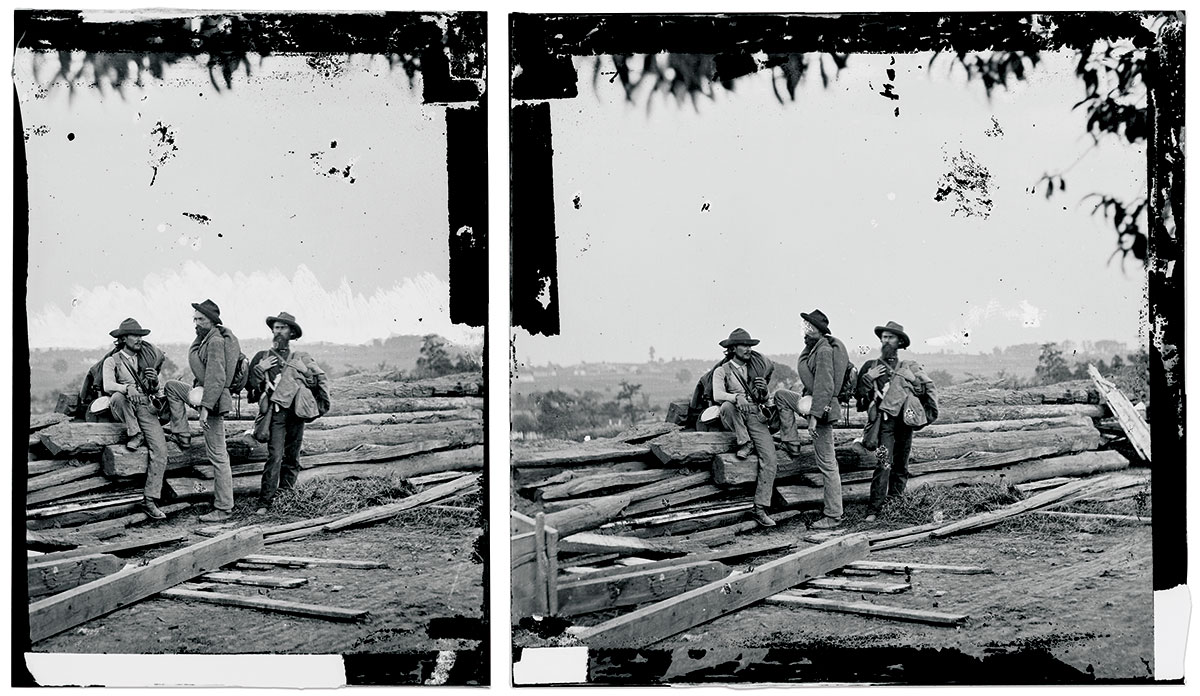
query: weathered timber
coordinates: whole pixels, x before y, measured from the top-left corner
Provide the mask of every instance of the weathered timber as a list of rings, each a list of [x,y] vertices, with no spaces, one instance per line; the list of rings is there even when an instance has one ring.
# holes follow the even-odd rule
[[[73,533],[103,535],[109,531],[123,529],[130,526],[144,523],[150,521],[149,516],[142,512],[136,512],[122,517],[80,525],[73,529]],[[174,503],[176,504],[165,505],[160,508],[162,512],[169,516],[191,507],[189,503]]]
[[[664,422],[655,422],[651,423],[643,423],[630,427],[610,439],[630,444],[638,444],[671,433],[678,432],[682,429],[680,425]]]
[[[68,483],[100,474],[102,469],[99,464],[73,461],[69,465],[51,472],[27,478],[26,487],[27,492],[32,492]]]
[[[35,557],[39,562],[46,562],[65,559],[94,554],[127,555],[140,552],[150,548],[174,544],[189,538],[186,532],[178,532],[158,536],[124,540],[119,542],[86,546],[43,554]]]
[[[350,609],[309,604],[263,598],[195,590],[172,588],[159,592],[158,596],[171,599],[195,601],[226,606],[241,607],[308,617],[342,621],[357,621],[367,616],[370,611],[363,609]]]
[[[945,525],[945,522],[932,522],[926,524],[913,526],[889,531],[875,532],[869,534],[869,539],[873,547],[878,543],[898,538],[931,531]]]
[[[1014,487],[1023,494],[1027,494],[1055,487],[1077,480],[1072,477],[1056,477],[1054,478],[1029,482],[1015,485]]]
[[[639,568],[631,568],[624,574],[599,577],[585,577],[567,582],[558,582],[558,615],[569,616],[662,600],[727,577],[731,571],[728,567],[716,561],[701,561],[659,569],[646,570]]]
[[[365,442],[381,445],[401,445],[423,440],[449,440],[460,442],[470,439],[472,444],[482,441],[482,424],[478,421],[451,421],[431,423],[384,425],[351,425],[328,430],[306,430],[301,454],[311,455],[348,450]],[[61,457],[100,453],[106,447],[122,443],[127,439],[122,424],[106,423],[66,422],[38,432],[41,443],[56,457]],[[224,427],[232,461],[253,461],[265,459],[267,446],[245,435],[253,423],[249,421],[228,421]],[[186,452],[181,452],[173,443],[168,445],[168,457],[178,465],[205,463],[201,426],[196,423],[191,425],[192,443]],[[148,450],[141,450],[144,455],[148,457]]]
[[[633,503],[662,497],[675,492],[684,491],[708,481],[709,476],[704,472],[695,474],[675,475],[663,480],[603,497],[589,498],[570,498],[562,500],[552,500],[546,504],[546,512],[560,513],[580,505],[597,506],[602,509],[607,509],[610,504],[624,504],[620,510],[624,510]]]
[[[661,537],[684,538],[691,534],[716,528],[725,528],[741,520],[748,518],[751,507],[751,503],[745,503],[706,515],[677,520],[654,526],[628,529],[627,533],[645,537]]]
[[[1085,479],[1046,491],[1027,499],[1000,509],[974,515],[947,525],[931,532],[931,536],[938,538],[965,531],[970,531],[992,525],[1019,514],[1048,505],[1082,489],[1100,484],[1104,480],[1102,476],[1098,479]]]
[[[618,516],[633,500],[627,495],[621,495],[591,499],[563,510],[547,514],[547,523],[557,529],[562,537],[596,528]]]
[[[46,413],[42,414],[31,414],[30,419],[29,432],[34,432],[69,420],[69,416],[62,413]]]
[[[378,412],[329,416],[323,416],[306,425],[306,432],[332,429],[354,425],[382,425],[419,424],[443,422],[466,422],[483,420],[483,410],[472,408],[461,409],[402,412]]]
[[[643,445],[612,444],[600,446],[579,443],[553,450],[513,450],[511,466],[515,468],[536,467],[559,467],[595,463],[601,463],[644,458],[650,453],[650,447]]]
[[[1018,390],[993,388],[981,388],[968,382],[938,389],[939,408],[943,403],[947,409],[955,409],[960,407],[1030,405],[1053,403],[1058,404],[1098,404],[1099,400],[1094,385],[1088,380],[1077,380],[1051,385],[1027,388]]]
[[[673,466],[689,464],[699,466],[707,465],[715,455],[737,450],[734,433],[722,432],[702,432],[686,431],[661,436],[649,442],[650,450],[661,463]]]
[[[26,529],[66,528],[108,520],[132,514],[137,511],[142,495],[138,493],[137,502],[80,511],[68,512],[57,515],[26,519]]]
[[[797,552],[767,563],[749,572],[719,580],[583,630],[577,633],[578,640],[591,647],[639,647],[646,646],[825,574],[850,562],[864,558],[869,552],[866,536],[853,535]]]
[[[83,545],[100,541],[94,536],[79,535],[60,530],[31,530],[27,529],[25,534],[26,538],[26,546],[27,550],[42,551],[49,549],[73,549]]]
[[[361,382],[351,379],[340,379],[330,384],[329,389],[333,403],[344,400],[385,397],[392,397],[477,396],[483,396],[483,378],[481,373],[467,372],[413,381],[398,381],[378,380]]]
[[[1148,525],[1152,524],[1152,518],[1117,514],[1070,512],[1047,510],[1036,510],[1033,514],[1064,519],[1102,521],[1108,521],[1129,522],[1144,525]]]
[[[382,448],[391,451],[383,452],[370,447],[361,452],[334,453],[301,458],[301,470],[298,481],[321,477],[344,478],[348,476],[393,476],[409,479],[456,470],[474,470],[483,468],[484,445],[457,447],[445,441],[435,441],[445,443],[449,449],[439,449],[431,443],[424,443],[429,451],[417,452],[419,443]],[[231,471],[235,477],[261,474],[265,465],[260,462],[233,466]],[[210,467],[197,467],[203,478],[213,478]]]
[[[630,460],[629,461],[589,463],[585,465],[573,465],[549,467],[517,468],[511,469],[514,490],[523,491],[526,496],[530,495],[530,490],[568,481],[587,475],[636,471],[643,471],[652,468],[646,461]]]
[[[822,577],[816,578],[805,583],[804,587],[828,590],[833,590],[874,594],[895,594],[911,590],[911,584],[906,582],[889,582],[854,580],[847,578]]]
[[[933,564],[909,562],[877,561],[864,560],[851,563],[845,566],[850,569],[904,574],[920,572],[926,572],[963,575],[992,574],[993,570],[980,566],[972,566]]]
[[[1005,452],[1046,447],[1069,451],[1083,451],[1098,448],[1102,442],[1098,432],[1091,424],[1045,430],[968,433],[932,438],[914,438],[910,458],[910,463],[932,462],[958,458],[973,452]],[[742,461],[731,455],[720,455],[713,460],[713,479],[719,485],[736,485],[753,482],[757,476],[758,458],[753,455]],[[841,469],[866,469],[874,467],[874,455],[857,445],[837,449],[836,454]],[[792,460],[780,459],[777,472],[777,479],[816,471],[815,457],[808,449]],[[914,465],[914,473],[920,468]]]
[[[681,425],[685,423],[689,414],[690,406],[689,402],[685,401],[671,402],[668,407],[665,420],[668,424]]]
[[[713,550],[699,552],[673,558],[652,561],[647,559],[631,558],[620,558],[617,563],[635,563],[635,565],[619,565],[607,568],[593,569],[587,577],[604,577],[628,572],[632,566],[640,570],[649,570],[674,567],[681,564],[703,561],[724,561],[748,558],[790,550],[796,545],[791,539],[761,543],[751,546],[728,546]],[[614,556],[603,560],[615,560]],[[600,562],[599,558],[592,562]]]
[[[323,418],[376,413],[395,413],[441,411],[451,411],[464,409],[483,410],[486,401],[481,397],[469,397],[379,397],[348,399],[335,399],[332,404],[330,410]]]
[[[714,503],[703,503],[680,510],[635,517],[629,516],[621,520],[606,524],[604,528],[639,527],[649,527],[737,512],[743,512],[752,508],[753,504],[748,501],[735,501],[728,500]]]
[[[75,466],[74,460],[59,460],[51,459],[49,460],[31,460],[26,463],[26,476],[32,477],[56,471],[68,467]]]
[[[124,566],[124,562],[115,556],[106,554],[90,554],[64,559],[47,561],[31,557],[27,567],[28,598],[35,598],[58,593],[115,573]]]
[[[670,470],[648,470],[636,472],[609,473],[578,477],[569,481],[540,488],[540,495],[543,500],[564,499],[610,489],[623,489],[655,482],[674,476],[674,472]]]
[[[1137,453],[1147,462],[1151,462],[1151,439],[1148,425],[1129,400],[1116,385],[1102,376],[1094,365],[1088,364],[1088,371],[1099,392],[1120,424]]]
[[[468,474],[469,470],[449,470],[408,477],[406,478],[413,486],[422,486],[440,483],[458,478]],[[479,453],[482,457],[482,448]],[[482,468],[482,463],[481,466],[476,468]]]
[[[636,502],[626,508],[622,514],[629,517],[671,510],[692,502],[718,496],[726,492],[722,489],[707,482],[681,491],[660,495],[641,501]]]
[[[746,521],[719,528],[700,531],[681,538],[686,541],[695,541],[708,544],[722,543],[732,539],[735,535],[762,528],[754,521]],[[800,510],[784,510],[779,512],[770,512],[772,519],[778,523],[788,520],[801,514]]]
[[[213,571],[201,576],[204,580],[219,583],[274,588],[290,589],[307,584],[308,579],[301,577],[291,577],[260,575],[226,571]]]
[[[242,562],[266,565],[304,567],[334,567],[350,569],[385,569],[389,567],[385,561],[371,560],[331,559],[310,557],[251,554],[242,558]]]
[[[952,485],[986,483],[1007,485],[1062,476],[1082,476],[1128,468],[1128,460],[1118,452],[1108,451],[1095,451],[1019,463],[990,469],[959,471],[947,471],[916,475],[909,479],[907,491],[912,492],[929,485]],[[823,502],[822,489],[808,486],[777,486],[776,491],[787,507],[819,504]],[[870,484],[866,482],[856,482],[842,485],[842,496],[844,501],[863,501],[869,499]]]
[[[937,424],[963,423],[985,421],[992,421],[1042,419],[1077,416],[1093,419],[1104,417],[1108,413],[1104,406],[1088,404],[1030,404],[1026,405],[988,405],[968,407],[950,407],[940,410]]]
[[[771,604],[793,606],[823,611],[857,614],[867,616],[938,625],[955,626],[965,622],[970,616],[963,614],[952,614],[887,606],[864,602],[850,602],[795,595],[788,593],[780,593],[767,598],[766,603]]]
[[[942,471],[961,471],[992,468],[1081,451],[1079,447],[1086,442],[1068,440],[1050,446],[1027,448],[1003,452],[970,452],[962,456],[926,462],[909,462],[910,475],[920,475]],[[874,471],[853,471],[841,473],[842,483],[850,483],[871,480]]]
[[[582,532],[560,539],[559,550],[565,553],[618,553],[624,555],[631,555],[643,553],[656,553],[676,556],[686,554],[690,549],[688,545],[662,541],[647,540],[642,538]]]
[[[323,531],[334,531],[353,526],[371,524],[386,520],[406,510],[444,498],[478,483],[480,479],[480,474],[472,474],[456,480],[438,485],[415,494],[396,503],[380,506],[346,516],[322,526]]]
[[[26,494],[26,505],[31,506],[43,503],[59,500],[90,491],[94,491],[110,487],[113,483],[102,475],[94,475],[87,478],[77,480],[66,483],[45,488]]]
[[[33,519],[52,517],[63,514],[98,509],[107,507],[124,505],[128,503],[140,501],[143,497],[141,493],[119,493],[101,495],[83,496],[52,505],[26,509],[26,518]]]
[[[262,536],[258,530],[252,529],[233,533],[201,542],[153,559],[147,563],[91,582],[30,604],[29,609],[30,640],[34,643],[160,592],[203,573],[239,559],[262,548]]]

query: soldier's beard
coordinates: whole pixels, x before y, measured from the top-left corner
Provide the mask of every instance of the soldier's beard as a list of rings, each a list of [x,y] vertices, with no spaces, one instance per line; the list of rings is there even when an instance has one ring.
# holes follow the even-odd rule
[[[892,360],[897,357],[898,349],[894,346],[890,344],[883,344],[881,347],[881,354],[884,360]]]
[[[209,328],[204,328],[199,326],[195,326],[195,332],[199,338],[203,338],[207,335],[210,330]]]
[[[288,349],[289,343],[289,339],[278,335],[273,338],[273,344],[276,350],[283,351]]]

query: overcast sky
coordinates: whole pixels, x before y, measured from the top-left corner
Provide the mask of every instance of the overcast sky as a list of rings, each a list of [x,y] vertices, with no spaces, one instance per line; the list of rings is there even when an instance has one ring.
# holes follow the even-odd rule
[[[1092,143],[1084,128],[1086,113],[1070,107],[1084,96],[1071,54],[1047,54],[1025,81],[987,97],[979,81],[971,83],[943,57],[929,70],[929,54],[850,56],[849,67],[824,90],[814,68],[792,102],[776,102],[767,71],[738,80],[733,94],[715,86],[715,100],[701,99],[697,109],[655,93],[648,113],[645,93],[627,104],[621,85],[602,79],[592,88],[592,59],[576,59],[581,73],[579,98],[551,101],[562,335],[551,338],[514,332],[520,362],[644,361],[652,345],[658,357],[708,358],[720,351],[717,342],[739,325],[753,333],[767,353],[798,352],[803,345],[798,312],[820,308],[831,317],[831,330],[853,346],[877,346],[872,327],[892,319],[906,326],[916,350],[980,350],[1026,342],[1112,339],[1137,344],[1145,304],[1141,264],[1108,263],[1116,233],[1080,199],[1094,191],[1132,200],[1145,189],[1145,148],[1109,139],[1079,160]],[[990,216],[953,216],[953,203],[933,201],[937,186],[962,150],[990,173]],[[1043,190],[1029,191],[1043,174],[1068,169],[1066,192],[1047,201]],[[896,71],[896,101],[880,96],[889,66]]]
[[[440,333],[455,341],[480,341],[483,332],[450,325],[447,308],[447,229],[444,107],[421,105],[420,77],[411,88],[403,71],[372,55],[336,59],[328,73],[310,69],[304,56],[251,57],[251,75],[238,71],[231,89],[214,90],[206,69],[189,59],[168,68],[164,79],[145,78],[143,87],[127,83],[122,93],[81,85],[72,92],[64,81],[49,82],[58,68],[57,56],[19,50],[14,68],[26,134],[30,198],[29,333],[31,347],[92,347],[108,342],[107,332],[127,316],[138,318],[160,342],[192,340],[190,303],[210,297],[222,307],[225,322],[242,335],[268,334],[262,318],[286,310],[297,316],[309,340],[359,343],[396,334]],[[152,164],[165,150],[155,130],[161,122],[179,148],[154,172]]]

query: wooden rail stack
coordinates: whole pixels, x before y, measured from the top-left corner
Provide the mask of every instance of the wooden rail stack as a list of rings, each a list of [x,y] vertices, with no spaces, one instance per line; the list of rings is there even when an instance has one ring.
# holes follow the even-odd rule
[[[411,382],[395,382],[364,375],[334,380],[331,385],[333,407],[329,414],[306,426],[299,480],[394,474],[405,479],[440,472],[481,470],[483,465],[483,388],[481,375],[469,373]],[[127,439],[121,424],[74,421],[58,414],[31,414],[26,505],[27,528],[36,548],[50,548],[90,543],[122,534],[127,527],[147,520],[137,509],[149,456],[146,446],[130,452],[123,444]],[[187,450],[168,443],[169,463],[163,498],[170,513],[212,496],[214,471],[206,459],[200,424],[192,421],[192,444]],[[228,419],[225,424],[227,445],[233,465],[235,496],[256,494],[268,448],[251,437],[252,419]]]
[[[757,458],[737,459],[733,434],[686,431],[678,423],[642,424],[613,438],[577,443],[512,445],[512,606],[514,623],[528,616],[577,616],[621,606],[635,610],[575,633],[587,645],[642,646],[758,600],[953,625],[964,616],[909,617],[885,607],[842,606],[817,598],[779,594],[798,585],[803,593],[843,590],[880,593],[903,591],[891,583],[872,583],[837,572],[871,552],[986,526],[1016,514],[1049,508],[1125,486],[1094,475],[1127,468],[1130,460],[1106,448],[1095,422],[1110,415],[1093,385],[1071,383],[1025,391],[960,388],[946,389],[938,422],[914,434],[909,491],[933,484],[952,485],[991,482],[1030,487],[1026,501],[985,518],[934,524],[854,539],[838,530],[807,538],[822,545],[812,549],[793,536],[788,543],[729,544],[737,535],[760,529],[749,517]],[[772,516],[780,523],[805,513],[819,517],[822,491],[807,432],[801,431],[802,451],[795,459],[778,450],[779,470]],[[834,430],[845,501],[866,501],[875,457],[860,446],[861,426],[852,418]],[[744,576],[732,572],[729,560],[786,554]],[[836,541],[836,549],[810,554]],[[767,567],[789,569],[777,577]]]

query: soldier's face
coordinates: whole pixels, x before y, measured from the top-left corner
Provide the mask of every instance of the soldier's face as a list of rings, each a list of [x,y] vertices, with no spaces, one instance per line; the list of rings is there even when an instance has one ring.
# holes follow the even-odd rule
[[[292,334],[290,325],[283,322],[275,322],[272,326],[273,341],[277,344],[285,343],[291,340]]]
[[[212,329],[213,325],[212,321],[202,313],[197,310],[194,311],[193,320],[194,327],[198,334],[206,333]]]
[[[123,337],[123,342],[125,347],[132,351],[136,351],[139,350],[142,343],[142,336],[128,334]]]
[[[752,350],[750,346],[743,344],[739,344],[734,347],[735,355],[741,360],[747,360],[750,356]]]

